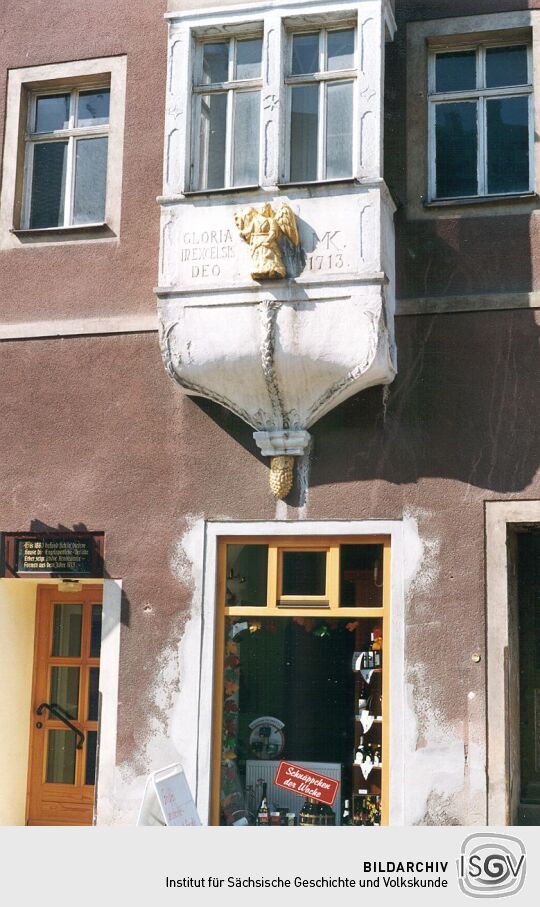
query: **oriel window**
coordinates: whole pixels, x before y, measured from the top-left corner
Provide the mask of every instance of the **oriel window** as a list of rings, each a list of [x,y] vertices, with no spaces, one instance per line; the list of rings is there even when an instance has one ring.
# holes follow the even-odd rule
[[[430,196],[431,200],[519,194],[533,191],[533,150],[534,146],[531,47],[521,43],[499,46],[477,46],[437,52],[432,55],[430,69]]]
[[[259,185],[259,133],[261,86],[262,36],[250,36],[202,43],[199,47],[199,57],[194,89],[194,175],[191,188],[198,190]]]
[[[353,116],[355,79],[356,29],[343,28],[323,29],[306,33],[292,34],[290,40],[290,56],[287,83],[288,84],[290,117],[289,122],[289,181],[294,182],[312,181],[352,177],[353,171]]]
[[[33,94],[29,100],[26,140],[26,170],[23,224],[26,228],[39,229],[101,224],[105,221],[110,91],[108,86]]]

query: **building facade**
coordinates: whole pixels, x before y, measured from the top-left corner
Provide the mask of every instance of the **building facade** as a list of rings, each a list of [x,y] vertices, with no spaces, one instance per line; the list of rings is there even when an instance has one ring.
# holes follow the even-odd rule
[[[181,761],[203,824],[256,823],[265,791],[278,821],[299,821],[303,798],[274,782],[280,760],[339,782],[333,805],[301,817],[306,822],[407,825],[536,825],[540,808],[540,537],[537,211],[540,162],[535,137],[540,119],[540,7],[536,0],[281,0],[277,3],[149,2],[136,15],[125,5],[57,3],[54,14],[32,32],[8,5],[2,37],[0,248],[2,402],[0,635],[3,733],[0,745],[0,824],[134,824],[148,773]]]

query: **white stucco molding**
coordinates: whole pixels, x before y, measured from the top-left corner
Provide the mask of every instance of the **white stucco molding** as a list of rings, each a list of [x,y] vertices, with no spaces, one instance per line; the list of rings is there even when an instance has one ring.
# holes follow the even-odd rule
[[[271,457],[283,455],[299,456],[303,456],[310,442],[311,436],[307,431],[297,431],[279,430],[277,431],[261,431],[253,433],[253,437],[263,456]]]
[[[521,524],[540,523],[540,501],[525,500],[487,502],[485,515],[486,525],[486,579],[487,601],[487,684],[488,760],[487,764],[488,782],[488,826],[501,826],[512,824],[510,797],[509,758],[508,686],[507,667],[511,631],[509,615],[510,608],[509,591],[508,533],[510,528]]]
[[[209,522],[205,525],[204,539],[200,540],[200,558],[204,565],[202,612],[200,616],[201,632],[199,682],[192,673],[189,678],[190,690],[184,690],[184,702],[198,704],[198,734],[191,737],[189,743],[192,752],[183,752],[184,763],[196,765],[197,789],[197,808],[203,824],[209,822],[212,761],[212,721],[213,709],[216,596],[217,548],[219,537],[294,536],[360,536],[385,535],[391,538],[391,602],[390,606],[389,651],[391,666],[390,697],[390,824],[397,827],[404,824],[404,669],[404,579],[405,533],[402,521],[380,520],[352,521],[299,521]],[[193,717],[191,713],[184,716],[188,726],[192,726]]]

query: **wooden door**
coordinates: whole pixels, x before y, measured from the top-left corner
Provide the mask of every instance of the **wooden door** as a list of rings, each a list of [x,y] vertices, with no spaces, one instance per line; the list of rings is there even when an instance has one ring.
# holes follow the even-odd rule
[[[102,586],[84,584],[78,593],[60,593],[56,585],[38,586],[30,745],[29,778],[27,805],[27,825],[92,825],[97,746],[99,667],[101,636]]]

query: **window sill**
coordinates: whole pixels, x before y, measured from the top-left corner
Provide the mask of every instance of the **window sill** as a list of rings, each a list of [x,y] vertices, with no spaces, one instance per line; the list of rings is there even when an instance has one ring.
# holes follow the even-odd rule
[[[516,204],[533,200],[538,200],[539,196],[535,191],[527,193],[476,197],[467,197],[448,199],[435,200],[423,203],[424,209],[470,206],[476,205],[483,206],[487,205]]]
[[[343,178],[322,180],[316,180],[310,181],[306,180],[302,181],[282,182],[277,183],[279,188],[307,188],[332,185],[347,185],[360,184],[360,181],[353,177],[347,177]]]
[[[192,190],[186,191],[183,193],[184,197],[199,197],[232,194],[238,194],[248,192],[253,192],[260,191],[261,187],[257,185],[248,185],[246,186],[223,187],[214,189]]]
[[[36,228],[11,228],[10,233],[22,241],[65,239],[90,238],[97,236],[116,237],[116,235],[107,223],[97,223],[62,227]]]

